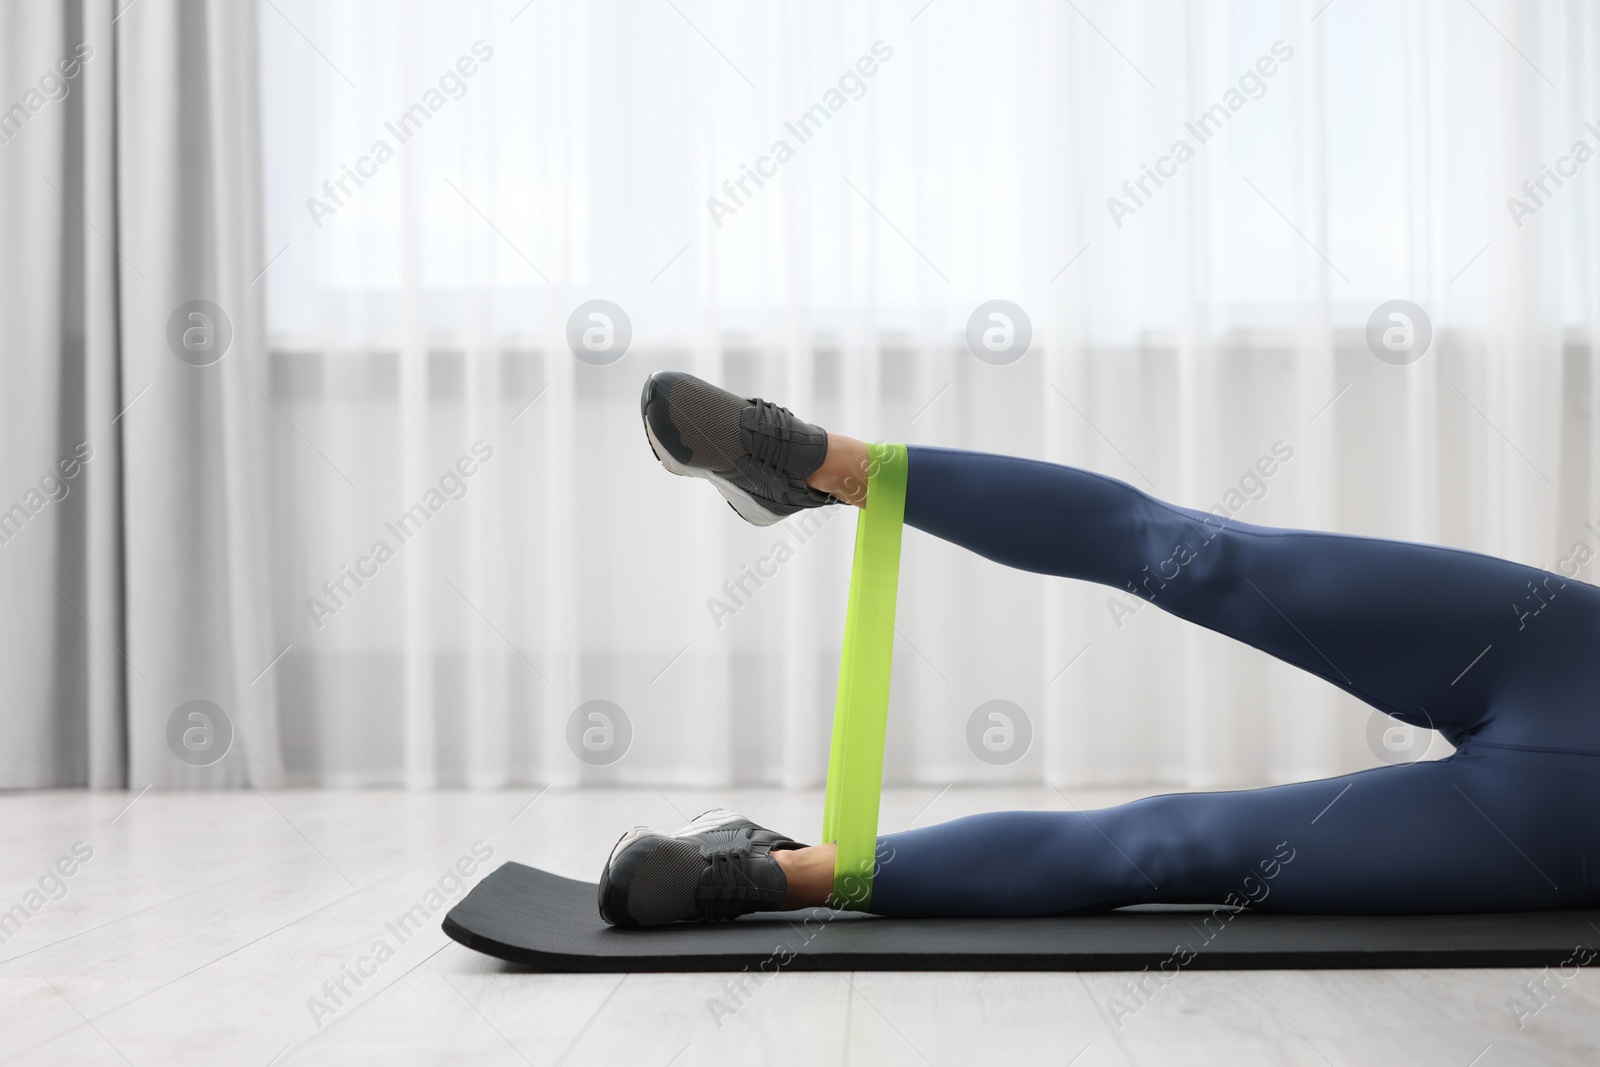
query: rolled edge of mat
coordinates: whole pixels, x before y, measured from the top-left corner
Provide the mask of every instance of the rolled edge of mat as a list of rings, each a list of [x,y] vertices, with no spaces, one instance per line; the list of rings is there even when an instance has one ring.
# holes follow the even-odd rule
[[[858,518],[857,535],[848,602],[825,803],[823,840],[837,844],[833,907],[849,910],[869,910],[877,849],[877,830],[895,629],[894,624],[909,456],[904,444],[869,444],[868,499]]]

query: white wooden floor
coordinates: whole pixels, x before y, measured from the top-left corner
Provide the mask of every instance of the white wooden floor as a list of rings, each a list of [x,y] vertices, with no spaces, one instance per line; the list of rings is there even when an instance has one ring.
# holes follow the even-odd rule
[[[0,1021],[0,1062],[11,1064],[205,1065],[432,1064],[882,1064],[1337,1064],[1411,1063],[1463,1067],[1600,1061],[1600,981],[1591,970],[1563,984],[1520,1030],[1508,1007],[1533,970],[1183,972],[1140,1005],[1123,974],[780,974],[726,1017],[714,1018],[708,1002],[734,1003],[719,975],[552,976],[515,973],[446,939],[437,926],[445,907],[461,895],[447,874],[460,859],[493,850],[471,879],[509,858],[592,880],[620,830],[639,821],[669,827],[719,802],[800,837],[815,833],[821,802],[816,794],[642,790],[534,793],[274,792],[20,794],[0,798],[0,909]],[[929,807],[932,790],[889,793],[881,824],[892,830],[983,810],[1062,807],[1053,791],[948,791]],[[386,925],[416,904],[441,904],[425,928],[402,943]],[[1133,794],[1083,791],[1071,798],[1083,808],[1124,800]],[[398,948],[381,962],[371,955],[379,941]],[[342,978],[347,995],[323,992]]]

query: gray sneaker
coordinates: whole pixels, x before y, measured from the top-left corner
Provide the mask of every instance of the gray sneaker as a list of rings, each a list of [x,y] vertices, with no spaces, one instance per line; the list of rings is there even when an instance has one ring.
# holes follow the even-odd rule
[[[800,420],[785,408],[758,398],[742,398],[681,371],[662,371],[648,377],[641,396],[641,412],[647,437],[657,459],[671,473],[708,479],[741,517],[758,526],[769,526],[804,509],[840,502],[807,486],[804,480],[821,466],[829,449],[827,431]]]
[[[605,866],[598,888],[599,913],[606,923],[627,929],[680,921],[727,921],[752,912],[781,909],[787,892],[786,877],[771,853],[805,846],[720,807],[701,814],[676,833],[664,834],[642,826],[633,828],[617,842]]]

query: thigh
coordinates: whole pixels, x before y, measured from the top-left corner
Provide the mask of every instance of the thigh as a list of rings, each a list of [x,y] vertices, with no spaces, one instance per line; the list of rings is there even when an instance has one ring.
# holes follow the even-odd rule
[[[1268,910],[1302,913],[1422,913],[1527,910],[1591,905],[1600,897],[1600,786],[1591,757],[1495,752],[1365,771],[1336,778],[1254,790],[1151,798],[1144,810],[1120,813],[1105,826],[1113,838],[1125,828],[1136,852],[1143,850],[1154,880],[1168,883],[1151,898],[1196,903],[1228,899]]]
[[[1455,746],[1500,718],[1549,718],[1554,709],[1542,702],[1505,700],[1521,686],[1531,662],[1564,660],[1559,679],[1567,689],[1583,674],[1594,675],[1573,653],[1593,641],[1600,618],[1600,590],[1531,567],[1487,555],[1440,546],[1333,533],[1274,528],[1230,521],[1197,546],[1192,564],[1163,590],[1168,610],[1258,647],[1317,675],[1403,721],[1442,732]],[[1542,631],[1537,640],[1526,639],[1531,617]],[[1546,606],[1538,616],[1529,615],[1529,604]],[[1181,509],[1198,523],[1203,513]]]

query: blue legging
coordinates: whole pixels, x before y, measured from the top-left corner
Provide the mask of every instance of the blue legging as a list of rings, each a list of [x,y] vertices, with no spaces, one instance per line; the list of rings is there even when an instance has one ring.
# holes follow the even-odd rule
[[[1593,906],[1600,902],[1600,588],[1557,574],[1468,551],[1367,537],[1262,527],[1164,503],[1120,481],[1068,466],[940,448],[911,447],[905,522],[1004,565],[1131,590],[1168,612],[1233,638],[1314,674],[1405,723],[1437,729],[1457,749],[1449,758],[1261,789],[1162,795],[1100,810],[989,813],[882,837],[870,910],[888,916],[1025,916],[1082,913],[1141,903],[1242,904],[1289,913],[1467,912]]]

